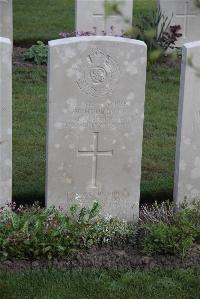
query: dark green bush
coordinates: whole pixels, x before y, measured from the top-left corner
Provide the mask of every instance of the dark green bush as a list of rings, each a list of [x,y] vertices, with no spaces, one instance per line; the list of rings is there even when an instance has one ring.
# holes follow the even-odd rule
[[[184,229],[181,228],[174,225],[171,225],[163,223],[158,223],[160,224],[150,224],[146,226],[147,231],[146,232],[146,236],[144,240],[144,252],[150,255],[155,254],[176,254],[180,255],[184,257],[192,245],[194,240],[194,236],[190,233],[185,233]]]
[[[43,42],[39,41],[38,41],[36,45],[34,45],[25,52],[24,56],[24,60],[33,62],[33,63],[38,65],[47,64],[48,56],[48,48]]]
[[[162,213],[157,213],[157,219],[151,208],[149,212],[149,217],[147,217],[148,214],[146,210],[145,214],[146,216],[145,221],[148,223],[143,223],[142,225],[145,230],[144,244],[143,244],[145,253],[152,255],[153,254],[177,254],[184,257],[193,244],[200,242],[200,202],[196,200],[191,207],[187,207],[181,208],[176,212],[171,205],[168,210],[171,212],[165,213],[165,218],[163,211],[165,210],[161,204],[161,209]],[[157,210],[159,210],[157,205]],[[152,222],[150,221],[152,218]]]

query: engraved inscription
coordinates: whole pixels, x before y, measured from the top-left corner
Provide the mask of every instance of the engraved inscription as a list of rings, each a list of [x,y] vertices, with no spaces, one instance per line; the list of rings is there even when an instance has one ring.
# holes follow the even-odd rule
[[[130,100],[124,99],[119,100],[117,99],[112,99],[112,101],[108,99],[106,103],[98,105],[94,103],[82,103],[79,105],[75,105],[71,108],[71,112],[67,120],[64,124],[64,128],[89,128],[95,131],[95,130],[111,128],[111,129],[116,128],[124,128],[128,129],[133,125],[137,126],[140,121],[140,117],[137,113],[137,110],[131,113],[130,112],[130,108],[132,104]]]
[[[114,85],[118,81],[120,72],[119,71],[119,67],[116,61],[109,55],[105,53],[99,49],[93,49],[89,55],[87,56],[85,66],[80,70],[81,76],[77,83],[79,87],[83,92],[92,96],[102,96],[111,95]]]
[[[93,162],[92,169],[92,188],[96,188],[97,186],[97,177],[98,161],[98,157],[101,156],[113,156],[113,150],[104,151],[100,151],[99,148],[99,132],[94,132],[93,135],[93,150],[91,151],[84,151],[78,150],[78,157],[92,157]]]
[[[124,190],[105,191],[98,191],[97,189],[89,192],[77,193],[72,191],[67,192],[67,199],[71,201],[76,200],[81,200],[79,201],[86,199],[86,200],[101,197],[105,199],[110,198],[114,199],[115,200],[119,200],[122,198],[127,198],[130,196],[130,192],[125,188]]]

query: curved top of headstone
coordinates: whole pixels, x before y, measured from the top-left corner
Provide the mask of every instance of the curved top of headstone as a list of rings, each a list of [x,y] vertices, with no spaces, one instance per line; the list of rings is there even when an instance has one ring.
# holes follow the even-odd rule
[[[121,37],[109,36],[82,36],[80,37],[76,37],[66,38],[54,40],[48,42],[49,46],[56,46],[70,44],[82,42],[102,41],[119,42],[124,43],[128,43],[142,46],[147,47],[145,43],[142,41],[134,39],[125,38]]]
[[[182,46],[184,47],[190,49],[188,48],[200,47],[200,41],[197,41],[193,42],[186,43]]]
[[[182,56],[182,63],[183,63],[187,64],[188,62],[188,58],[193,58],[189,56],[193,56],[193,50],[194,52],[196,48],[200,48],[200,41],[194,41],[196,42],[192,42],[186,43],[184,44],[182,50],[183,55]],[[195,57],[195,61],[197,58],[198,57]],[[197,56],[196,54],[195,56]]]
[[[0,43],[6,43],[11,45],[11,40],[9,38],[1,37],[0,38]]]

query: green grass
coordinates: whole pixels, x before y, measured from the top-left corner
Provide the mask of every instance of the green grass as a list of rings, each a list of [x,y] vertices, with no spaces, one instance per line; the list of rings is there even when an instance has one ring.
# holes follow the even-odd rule
[[[13,82],[13,183],[13,196],[16,201],[25,199],[30,202],[41,199],[44,203],[45,177],[45,137],[47,96],[46,91],[46,68],[34,66],[30,67],[18,66],[14,67]],[[157,64],[148,71],[145,112],[144,135],[142,170],[141,195],[142,199],[167,199],[172,197],[175,150],[176,128],[177,109],[179,86],[179,67],[168,68],[162,65]]]
[[[75,0],[14,0],[14,6],[13,4],[14,14],[14,40],[15,44],[31,44],[39,40],[46,41],[53,39],[57,39],[59,32],[64,31],[74,31],[75,26],[74,24],[75,4]]]
[[[29,198],[29,200],[36,200],[42,197],[44,198],[45,170],[45,154],[46,108],[46,81],[47,81],[45,68],[35,66],[33,67],[15,67],[13,75],[13,163],[13,195],[14,199],[19,198],[21,202],[25,198]]]
[[[156,6],[157,0],[135,0],[134,3],[134,12],[133,17],[135,13],[135,15],[140,15],[141,13],[144,14],[148,14],[152,12],[152,10],[156,9]]]
[[[46,42],[53,39],[57,39],[59,32],[63,31],[66,32],[71,32],[75,30],[75,0],[18,0],[14,0],[14,43],[18,45],[30,45],[34,43],[39,40]],[[156,0],[134,0],[134,15],[137,15],[141,13],[141,11],[145,13],[150,13],[155,6]]]
[[[137,271],[133,272],[117,271],[95,271],[89,270],[81,272],[76,270],[70,271],[40,271],[16,273],[0,273],[0,289],[1,299],[23,298],[46,299],[66,298],[71,299],[75,298],[86,299],[129,299],[162,299],[168,298],[173,299],[196,299],[200,298],[200,270],[162,270],[141,272]]]

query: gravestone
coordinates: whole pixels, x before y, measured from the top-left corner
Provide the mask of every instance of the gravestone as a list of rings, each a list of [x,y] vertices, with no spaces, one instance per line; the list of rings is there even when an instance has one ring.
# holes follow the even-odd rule
[[[178,47],[182,47],[184,43],[200,40],[200,8],[195,5],[195,0],[158,0],[158,5],[160,8],[163,14],[168,17],[168,21],[172,20],[170,25],[180,25],[182,29],[178,32],[182,34],[182,38],[181,36],[176,43],[177,48]],[[161,23],[158,29],[158,32],[160,29]]]
[[[176,161],[175,170],[175,175],[174,198],[178,204],[184,201],[190,202],[194,199],[200,199],[200,78],[198,75],[198,71],[200,74],[200,41],[191,43],[185,44],[183,48],[183,57],[181,75],[180,95],[179,104],[178,128],[177,135]],[[191,67],[188,62],[191,58],[194,67]],[[195,69],[199,67],[199,71]]]
[[[0,0],[0,36],[3,37],[9,38],[12,42],[13,38],[13,15],[12,0]]]
[[[2,206],[6,203],[11,201],[12,191],[12,60],[11,51],[12,47],[9,39],[0,37],[0,206]]]
[[[84,37],[63,39],[49,42],[48,88],[49,96],[48,135],[47,187],[46,200],[47,207],[52,205],[68,208],[74,204],[79,204],[83,206],[91,206],[94,201],[98,201],[102,208],[102,214],[116,216],[131,221],[138,218],[139,206],[143,124],[145,91],[146,57],[146,46],[143,42],[116,37],[102,37]]]
[[[107,15],[105,9],[105,0],[76,0],[76,31],[79,32],[83,31],[88,32],[86,31],[94,32],[94,27],[97,35],[102,35],[102,32],[106,32],[107,35],[112,35],[116,35],[120,36],[123,32],[127,31],[132,23],[133,5],[133,0],[126,0],[122,1],[118,0],[107,0],[108,4],[117,3],[119,8],[123,15],[123,17],[118,15],[114,13],[114,11],[112,15]],[[114,27],[114,31],[110,28],[113,26]],[[125,21],[127,18],[128,22]]]

